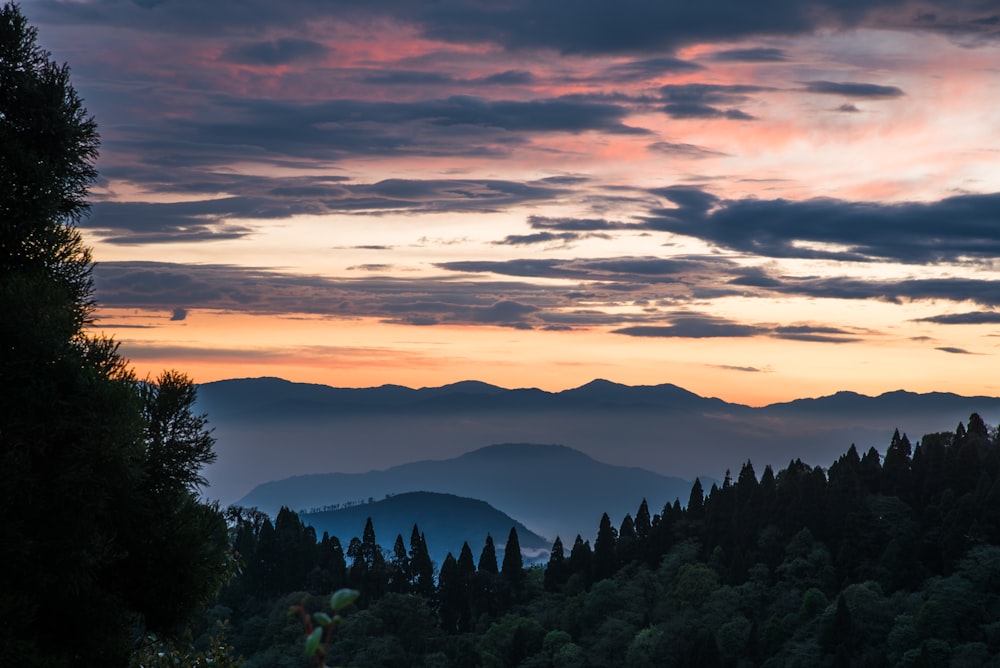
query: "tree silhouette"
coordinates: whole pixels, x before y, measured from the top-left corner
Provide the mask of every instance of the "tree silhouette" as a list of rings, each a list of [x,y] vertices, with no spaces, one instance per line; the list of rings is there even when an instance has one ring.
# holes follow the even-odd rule
[[[181,374],[161,377],[162,384],[139,384],[111,340],[89,336],[86,330],[94,308],[91,255],[76,225],[86,213],[88,188],[96,176],[97,128],[69,81],[69,67],[53,62],[18,7],[9,1],[0,8],[0,314],[0,525],[5,529],[0,551],[0,666],[124,665],[142,627],[160,631],[176,630],[220,583],[227,568],[225,521],[218,509],[199,502],[200,467],[211,460],[211,440],[203,420],[190,413],[193,386]],[[73,610],[73,623],[53,623],[54,615]]]

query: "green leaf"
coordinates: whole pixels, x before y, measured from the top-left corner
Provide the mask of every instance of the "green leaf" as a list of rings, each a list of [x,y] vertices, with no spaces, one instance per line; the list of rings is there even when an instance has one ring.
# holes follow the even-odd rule
[[[323,631],[323,630],[320,626],[312,631],[306,639],[305,650],[307,658],[311,658],[319,649]]]
[[[360,596],[360,592],[358,590],[343,588],[345,589],[340,589],[331,595],[330,603],[331,607],[334,611],[338,611],[349,606]]]
[[[326,626],[330,624],[332,620],[331,620],[330,616],[325,613],[320,611],[315,613],[312,617],[313,621],[322,626]]]

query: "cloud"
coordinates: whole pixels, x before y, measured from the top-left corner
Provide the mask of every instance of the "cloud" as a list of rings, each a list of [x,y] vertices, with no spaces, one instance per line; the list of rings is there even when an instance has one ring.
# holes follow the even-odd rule
[[[855,105],[851,103],[845,103],[836,108],[836,111],[843,113],[859,113],[860,109]]]
[[[960,325],[969,324],[973,325],[984,324],[1000,324],[1000,312],[986,311],[971,312],[939,315],[922,318],[915,320],[918,322],[928,322],[938,324],[951,324]]]
[[[720,247],[754,255],[779,258],[816,258],[865,262],[879,260],[893,260],[905,263],[955,262],[968,258],[993,258],[1000,255],[1000,236],[996,235],[997,213],[1000,208],[1000,194],[960,195],[933,202],[876,203],[820,198],[802,201],[747,199],[721,201],[705,191],[688,187],[673,187],[650,191],[679,206],[652,210],[645,222],[650,228],[698,238]]]
[[[588,232],[626,230],[640,230],[642,226],[623,222],[594,218],[578,218],[562,217],[556,218],[533,215],[528,217],[528,223],[533,229],[546,230],[560,230],[565,231]]]
[[[362,78],[363,83],[384,86],[409,85],[443,85],[456,82],[451,76],[436,72],[401,70],[382,70],[365,74]]]
[[[317,61],[325,57],[330,50],[326,45],[316,41],[293,38],[281,38],[269,41],[240,43],[230,46],[221,55],[221,60],[241,64],[275,66],[301,62]]]
[[[962,348],[946,346],[941,347],[937,347],[934,349],[944,352],[952,354],[957,354],[966,355],[977,354],[966,350]]]
[[[833,95],[855,98],[884,99],[900,97],[905,94],[900,88],[893,86],[887,86],[864,83],[849,82],[839,83],[828,81],[810,81],[805,83],[805,91],[811,93]]]
[[[568,192],[549,181],[523,182],[488,179],[388,179],[373,183],[345,183],[324,177],[262,178],[232,176],[223,184],[210,178],[190,188],[205,190],[219,188],[240,194],[236,196],[170,203],[152,202],[100,202],[94,205],[92,216],[82,224],[105,242],[123,245],[190,242],[236,239],[250,236],[254,229],[244,221],[283,219],[293,215],[319,215],[333,213],[346,213],[358,215],[379,215],[391,212],[484,212],[504,210],[525,203],[553,200]]]
[[[753,116],[730,105],[740,104],[749,100],[751,94],[769,90],[769,88],[751,85],[722,85],[698,83],[689,84],[670,84],[660,88],[660,94],[666,103],[662,108],[665,113],[674,118],[720,118],[734,120],[754,120]],[[723,108],[719,105],[726,105],[730,108]]]
[[[507,70],[505,71],[496,73],[485,77],[480,80],[483,83],[501,85],[529,85],[537,82],[537,77],[529,71],[521,70]]]
[[[668,324],[631,326],[613,330],[614,333],[637,337],[674,338],[746,338],[758,336],[766,336],[783,339],[813,342],[836,343],[846,343],[860,340],[857,336],[843,329],[825,326],[799,325],[785,325],[777,326],[741,323],[720,317],[696,313],[683,312],[667,316]]]
[[[310,26],[336,20],[364,24],[380,18],[411,25],[424,37],[458,43],[493,43],[511,50],[554,50],[566,53],[598,54],[663,52],[694,44],[813,33],[820,29],[844,29],[866,27],[913,28],[986,38],[997,35],[995,16],[974,0],[928,0],[918,5],[902,5],[896,0],[875,0],[863,3],[834,0],[769,0],[765,3],[701,3],[681,5],[674,3],[632,3],[612,8],[599,0],[549,0],[512,0],[501,5],[455,0],[421,4],[406,0],[372,0],[363,4],[341,0],[289,0],[279,3],[262,0],[218,0],[207,4],[196,0],[119,2],[115,0],[94,0],[88,3],[66,2],[38,2],[32,19],[60,23],[100,24],[184,35],[217,35],[240,29],[278,29],[299,35]]]
[[[691,62],[672,57],[658,57],[647,59],[637,60],[613,65],[605,70],[604,76],[611,79],[621,81],[643,81],[656,78],[665,74],[696,71],[704,69],[701,65]]]
[[[687,143],[655,142],[646,148],[660,153],[693,159],[701,159],[717,157],[724,157],[729,154]]]
[[[186,319],[188,313],[186,309],[178,307],[173,309],[170,321],[182,321]]]
[[[756,48],[732,49],[718,51],[711,54],[710,60],[717,62],[731,62],[762,63],[783,62],[788,60],[788,56],[783,49],[762,47],[754,47]]]
[[[720,365],[705,365],[711,368],[751,373],[768,373],[774,371],[771,369],[761,369],[756,367],[748,366]]]
[[[508,235],[502,240],[493,242],[494,245],[510,245],[514,246],[550,243],[561,243],[565,244],[585,238],[597,236],[603,238],[607,238],[607,235],[596,235],[592,234],[584,235],[578,233],[570,232],[557,233],[551,232],[539,232],[534,234],[522,235]]]

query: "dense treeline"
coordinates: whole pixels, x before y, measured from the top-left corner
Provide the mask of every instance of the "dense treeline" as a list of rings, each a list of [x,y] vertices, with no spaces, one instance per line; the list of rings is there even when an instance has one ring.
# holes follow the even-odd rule
[[[286,612],[293,603],[319,610],[327,593],[345,585],[364,593],[331,644],[330,659],[357,666],[883,666],[992,665],[1000,651],[1000,439],[975,413],[954,432],[928,434],[915,446],[897,430],[882,457],[874,448],[860,455],[854,445],[826,470],[795,460],[776,474],[769,466],[758,476],[750,463],[706,492],[696,480],[685,506],[678,499],[652,514],[646,501],[616,524],[606,514],[599,520],[594,544],[577,536],[570,547],[557,537],[546,568],[523,568],[512,530],[500,564],[491,538],[476,561],[468,543],[443,560],[435,582],[422,535],[416,526],[408,542],[398,535],[391,551],[379,549],[371,523],[345,548],[335,536],[318,537],[291,512],[283,509],[274,522],[254,511],[230,509],[231,532],[245,567],[206,618],[231,618],[233,643],[252,666],[301,666],[301,625]]]

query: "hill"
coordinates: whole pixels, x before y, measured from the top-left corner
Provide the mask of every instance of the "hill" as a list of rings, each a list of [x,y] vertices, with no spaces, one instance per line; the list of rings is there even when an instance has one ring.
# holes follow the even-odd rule
[[[640,468],[615,466],[598,461],[565,445],[501,444],[482,448],[448,460],[425,460],[367,473],[333,473],[298,476],[259,485],[237,503],[273,514],[283,505],[297,510],[415,491],[431,491],[479,499],[505,512],[548,539],[559,535],[570,542],[578,533],[591,540],[598,530],[595,521],[604,511],[617,518],[635,512],[644,497],[655,511],[678,497],[686,503],[692,481],[664,476]]]
[[[448,551],[457,557],[464,541],[468,543],[477,559],[488,534],[492,535],[500,556],[512,526],[516,529],[522,553],[529,557],[546,556],[552,541],[531,531],[521,523],[483,501],[454,495],[430,492],[410,492],[391,496],[378,501],[369,502],[333,509],[326,509],[300,513],[303,523],[314,527],[321,537],[324,531],[338,537],[346,547],[352,537],[360,537],[368,517],[372,518],[378,544],[387,549],[391,549],[397,535],[402,535],[405,545],[409,546],[409,539],[415,522],[425,536],[431,558],[440,566]]]

